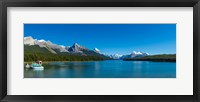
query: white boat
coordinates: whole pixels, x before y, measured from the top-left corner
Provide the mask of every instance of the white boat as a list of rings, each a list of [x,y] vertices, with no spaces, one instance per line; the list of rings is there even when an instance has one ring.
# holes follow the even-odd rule
[[[44,69],[44,67],[42,65],[42,61],[37,61],[36,63],[32,63],[31,66],[32,69]]]
[[[44,67],[42,66],[38,67],[32,67],[30,68],[37,69],[44,69]]]
[[[35,71],[43,71],[45,69],[32,69]]]

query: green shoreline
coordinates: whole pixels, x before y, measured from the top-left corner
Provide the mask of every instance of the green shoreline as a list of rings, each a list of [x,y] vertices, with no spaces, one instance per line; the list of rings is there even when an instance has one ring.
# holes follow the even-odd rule
[[[159,62],[176,62],[176,59],[141,59],[138,58],[134,59],[123,59],[123,61],[146,61]]]
[[[159,62],[176,62],[176,59],[124,59],[121,61],[146,61]],[[94,62],[92,61],[46,61],[44,62],[43,63],[59,62]],[[34,61],[30,62],[24,62],[25,64],[29,63],[28,64],[36,62]],[[96,60],[99,61],[106,61],[104,60]]]
[[[162,62],[176,62],[176,54],[161,54],[159,55],[153,55],[147,56],[136,58],[131,58],[123,59],[123,61],[147,61]]]
[[[176,54],[161,54],[159,55],[154,55],[146,56],[142,57],[134,58],[120,59],[123,61],[147,61],[162,62],[176,62]],[[65,61],[58,61],[60,60],[56,61],[45,61],[42,63],[57,62],[84,62],[99,61],[106,61],[106,59],[105,59],[103,60],[81,60],[83,61],[79,60]],[[24,63],[31,63],[36,61],[24,61]],[[107,59],[108,60],[115,60],[113,59]]]
[[[91,62],[95,60],[92,60],[90,61],[44,61],[43,63],[56,62]],[[35,61],[28,62],[24,61],[24,63],[32,63],[33,62],[34,64]],[[103,60],[96,60],[97,61],[105,61]]]

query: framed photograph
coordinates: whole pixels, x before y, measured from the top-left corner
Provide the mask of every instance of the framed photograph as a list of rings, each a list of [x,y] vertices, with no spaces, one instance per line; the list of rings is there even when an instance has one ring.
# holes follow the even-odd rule
[[[200,28],[199,24],[200,4],[199,0],[192,1],[190,0],[132,0],[55,0],[3,0],[1,3],[1,24],[0,28],[1,40],[0,48],[1,56],[0,63],[1,67],[0,92],[0,97],[2,102],[20,102],[51,101],[55,102],[72,101],[80,102],[87,101],[115,101],[126,102],[130,101],[141,102],[198,102],[199,100],[199,56],[199,40]]]

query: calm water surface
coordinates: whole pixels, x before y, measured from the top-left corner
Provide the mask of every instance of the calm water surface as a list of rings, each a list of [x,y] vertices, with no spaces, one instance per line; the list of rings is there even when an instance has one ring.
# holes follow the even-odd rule
[[[107,61],[100,61],[80,62],[51,62],[44,64],[43,63],[44,69],[45,70],[36,70],[24,68],[24,77],[27,78],[176,78],[176,63],[172,62],[161,62],[141,61],[131,61],[113,60],[109,60]]]

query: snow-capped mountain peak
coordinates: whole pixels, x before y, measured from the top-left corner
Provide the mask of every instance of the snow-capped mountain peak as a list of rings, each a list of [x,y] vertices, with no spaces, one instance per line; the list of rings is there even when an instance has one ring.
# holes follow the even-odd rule
[[[140,57],[150,55],[148,53],[144,53],[140,51],[134,51],[130,54],[131,58],[138,57]]]
[[[141,51],[134,51],[130,54],[124,55],[116,54],[110,55],[102,54],[98,48],[94,48],[93,50],[88,49],[82,46],[77,43],[75,43],[71,46],[67,46],[59,45],[55,44],[48,40],[49,41],[47,41],[43,39],[39,39],[41,40],[34,39],[30,36],[26,36],[28,37],[24,37],[24,45],[32,46],[33,45],[38,45],[39,47],[43,47],[50,51],[51,52],[57,54],[58,50],[60,52],[77,53],[81,53],[83,55],[85,51],[92,51],[114,59],[120,59],[129,58],[133,58],[147,56],[149,55],[149,53],[145,53]]]
[[[24,37],[24,44],[27,45],[34,45],[35,43],[34,42],[35,40],[30,36],[26,37]]]
[[[119,59],[124,55],[118,54],[114,54],[109,56],[112,58],[115,59]]]
[[[57,53],[52,49],[56,49],[60,51],[61,52],[68,52],[65,48],[65,47],[55,44],[50,41],[46,41],[43,39],[40,40],[34,39],[30,36],[26,37],[24,37],[24,44],[26,45],[30,45],[28,46],[33,45],[38,45],[38,46],[47,48],[50,52],[55,53]]]
[[[144,53],[140,51],[134,51],[130,54],[124,55],[117,54],[111,55],[109,56],[114,59],[119,59],[130,58],[134,58],[139,57],[148,56],[149,54],[148,53]]]
[[[77,43],[74,43],[73,46],[72,46],[67,50],[70,52],[78,53],[82,53],[82,50],[86,50],[88,49],[82,46]]]
[[[47,42],[45,40],[41,39],[42,40],[38,40],[38,42]]]
[[[100,53],[100,50],[97,48],[92,49],[94,50],[94,52]]]
[[[133,51],[132,54],[142,54],[142,52],[140,51]]]
[[[59,45],[60,47],[65,48],[65,46],[63,45]]]

